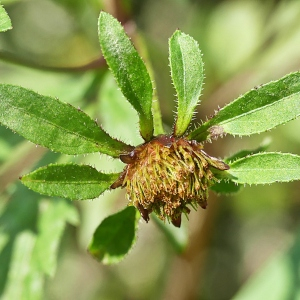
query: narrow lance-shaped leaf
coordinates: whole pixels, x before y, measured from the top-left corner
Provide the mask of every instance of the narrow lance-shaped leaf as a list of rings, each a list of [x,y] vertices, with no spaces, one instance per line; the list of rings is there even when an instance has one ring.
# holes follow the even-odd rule
[[[0,84],[0,123],[21,135],[32,142],[46,147],[51,150],[67,154],[79,154],[95,152],[101,152],[117,158],[121,153],[131,150],[131,146],[125,144],[112,138],[104,131],[100,128],[96,122],[83,112],[70,105],[48,96],[43,96],[21,87],[10,85]]]
[[[194,113],[194,109],[199,102],[199,99],[201,92],[203,80],[203,68],[202,55],[200,51],[198,43],[190,36],[181,32],[178,29],[169,40],[169,56],[171,71],[171,75],[177,94],[178,100],[177,117],[174,130],[175,135],[180,136],[184,134],[188,127]]]
[[[8,15],[2,5],[0,3],[0,32],[2,32],[6,31],[13,28],[12,27],[11,21]]]
[[[260,153],[249,156],[236,160],[230,164],[230,169],[224,172],[230,175],[231,180],[237,183],[244,184],[267,184],[275,182],[287,182],[295,180],[300,180],[300,156],[295,155],[287,153],[275,153],[272,152],[268,153]]]
[[[300,115],[300,72],[294,72],[280,79],[261,86],[252,90],[241,96],[220,110],[214,117],[194,131],[189,134],[189,138],[201,141],[205,140],[208,136],[216,136],[225,133],[236,135],[249,135],[266,131],[294,119]]]
[[[132,205],[119,212],[104,219],[101,223],[97,228],[94,234],[91,242],[88,249],[92,256],[105,264],[112,264],[121,261],[131,248],[136,240],[136,233],[138,222],[140,215],[136,209]]]
[[[99,18],[99,39],[102,51],[103,54],[123,94],[139,114],[140,132],[143,138],[147,141],[151,139],[153,135],[152,97],[153,90],[151,80],[144,63],[129,39],[120,23],[108,13],[101,12]]]
[[[213,185],[210,189],[219,194],[229,194],[238,192],[242,186],[242,185],[232,181],[227,178],[224,180],[224,174],[218,170],[215,170],[216,172],[215,176],[221,180]],[[251,150],[242,150],[236,153],[231,156],[224,159],[225,163],[229,164],[238,159],[244,158],[244,157],[265,151],[268,147],[270,143],[270,139],[267,139],[263,141],[263,142],[260,146],[255,149]]]
[[[95,168],[87,165],[65,164],[53,164],[40,168],[28,174],[21,177],[22,183],[29,188],[39,193],[50,196],[57,196],[74,200],[92,199],[97,197],[102,193],[109,188],[112,183],[117,180],[120,174],[118,173],[114,173],[106,174],[98,172]]]

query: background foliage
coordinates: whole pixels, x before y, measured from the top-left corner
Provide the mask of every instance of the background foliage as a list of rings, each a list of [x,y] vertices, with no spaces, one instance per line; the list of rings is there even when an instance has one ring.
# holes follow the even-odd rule
[[[100,221],[124,207],[126,202],[123,191],[107,192],[97,200],[71,203],[66,200],[41,198],[18,183],[17,178],[22,174],[54,161],[62,163],[71,162],[92,164],[103,171],[116,172],[123,166],[103,155],[93,154],[85,156],[62,156],[35,146],[0,126],[0,293],[8,299],[25,299],[29,293],[38,300],[44,288],[44,299],[264,299],[292,299],[299,296],[299,213],[300,209],[299,182],[247,187],[237,194],[219,197],[211,193],[207,210],[190,213],[190,220],[177,233],[177,241],[169,242],[159,229],[161,224],[153,220],[148,224],[140,224],[138,243],[123,262],[114,266],[101,266],[86,253],[89,240]],[[287,73],[298,70],[300,66],[300,1],[239,1],[145,0],[141,1],[53,0],[25,1],[9,0],[1,2],[12,19],[13,29],[0,35],[0,82],[20,85],[62,100],[82,109],[100,122],[109,133],[117,133],[126,142],[134,144],[141,142],[138,132],[138,118],[118,90],[101,57],[97,34],[97,18],[102,8],[121,20],[145,59],[152,63],[166,127],[173,125],[174,91],[169,74],[167,40],[177,28],[191,35],[198,41],[203,54],[206,75],[202,99],[195,122],[212,114],[217,105],[222,106],[253,87],[281,77]],[[254,149],[267,138],[273,139],[267,151],[279,151],[300,154],[299,119],[266,133],[236,140],[229,136],[206,146],[206,151],[217,158],[229,155],[240,149]],[[43,258],[33,254],[43,252]],[[29,277],[27,269],[34,270]],[[187,249],[181,249],[187,242]]]

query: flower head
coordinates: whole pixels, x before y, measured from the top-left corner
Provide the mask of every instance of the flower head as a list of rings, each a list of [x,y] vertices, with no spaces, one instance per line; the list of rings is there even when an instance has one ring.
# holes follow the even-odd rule
[[[175,226],[179,227],[181,223],[181,217],[182,213],[186,215],[190,212],[188,205],[196,209],[198,205],[205,209],[207,205],[208,189],[216,180],[210,169],[212,167],[216,168],[220,170],[225,170],[229,168],[226,164],[215,158],[210,157],[202,150],[203,145],[195,141],[190,141],[182,137],[178,138],[171,135],[161,135],[154,138],[150,141],[138,146],[128,154],[122,155],[119,157],[127,165],[119,178],[111,187],[114,188],[121,186],[126,188],[127,197],[130,204],[138,208],[143,218],[147,221],[149,220],[149,213],[153,212],[158,215],[160,219],[171,221]]]

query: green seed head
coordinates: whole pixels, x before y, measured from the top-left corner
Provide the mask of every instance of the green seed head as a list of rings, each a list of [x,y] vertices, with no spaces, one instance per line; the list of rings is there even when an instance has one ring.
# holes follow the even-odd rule
[[[182,212],[186,215],[190,212],[188,205],[196,209],[198,205],[205,209],[207,205],[208,189],[216,180],[210,169],[211,166],[222,170],[228,169],[227,165],[218,159],[208,156],[202,149],[202,145],[197,142],[171,136],[161,135],[148,142],[137,147],[129,154],[120,156],[121,160],[127,164],[120,178],[112,187],[114,188],[120,185],[126,188],[129,204],[138,208],[143,218],[147,221],[149,220],[149,213],[154,212],[161,219],[171,221],[175,226],[180,227]]]

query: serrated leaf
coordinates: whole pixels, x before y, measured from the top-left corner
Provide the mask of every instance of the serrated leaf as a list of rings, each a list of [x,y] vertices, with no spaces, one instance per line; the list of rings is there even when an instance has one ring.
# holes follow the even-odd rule
[[[287,182],[295,180],[300,180],[300,156],[295,155],[287,153],[276,153],[271,152],[269,153],[260,153],[245,157],[237,160],[230,164],[230,169],[225,172],[231,175],[231,180],[237,183],[242,184],[267,184],[275,182]]]
[[[210,189],[218,194],[230,194],[238,192],[241,188],[241,185],[229,180],[221,180],[221,181],[214,184]]]
[[[44,195],[53,196],[57,196],[74,200],[92,199],[97,197],[102,193],[109,188],[112,183],[117,180],[120,174],[118,173],[113,173],[107,174],[101,173],[94,168],[87,165],[65,164],[51,164],[49,165],[38,169],[28,174],[21,177],[21,180],[24,185],[33,190]]]
[[[78,154],[96,152],[101,152],[116,157],[123,152],[131,149],[131,147],[123,143],[112,138],[97,125],[88,115],[72,106],[51,97],[43,96],[24,88],[12,85],[0,84],[0,123],[21,135],[32,142],[46,147],[51,150],[67,154]]]
[[[121,261],[131,248],[136,240],[136,235],[137,225],[140,215],[136,209],[132,205],[119,212],[104,219],[101,223],[97,228],[93,236],[93,238],[88,248],[89,251],[93,257],[105,264],[113,264]]]
[[[222,180],[224,178],[224,174],[218,170],[216,170],[216,172],[215,176],[221,180],[215,184],[210,189],[219,194],[230,194],[238,192],[241,188],[242,187],[241,185],[234,182],[227,178],[224,180]],[[225,163],[229,164],[238,159],[264,151],[267,149],[270,143],[270,139],[266,139],[260,146],[255,149],[251,150],[242,150],[224,159]]]
[[[8,15],[2,5],[0,3],[0,32],[2,32],[6,31],[13,28],[12,27],[11,21]]]
[[[203,73],[203,67],[202,56],[197,42],[192,37],[177,30],[169,40],[169,56],[172,80],[177,93],[178,102],[177,115],[174,131],[175,135],[180,136],[184,134],[188,127],[193,115],[195,107],[199,102],[199,98],[201,93],[204,74]]]
[[[225,158],[224,161],[225,163],[229,163],[234,161],[235,160],[251,155],[261,152],[266,151],[270,144],[270,139],[266,139],[260,146],[255,149],[251,150],[244,149],[244,150],[239,151],[236,153],[230,156]]]
[[[143,138],[148,141],[152,138],[153,134],[152,98],[153,90],[150,77],[145,65],[135,49],[120,23],[108,13],[101,12],[99,18],[99,40],[102,52],[123,94],[139,114],[140,132]]]
[[[189,138],[201,141],[205,140],[210,136],[216,136],[225,133],[236,135],[249,135],[266,131],[294,119],[300,115],[300,72],[294,72],[280,79],[261,86],[252,90],[241,96],[220,110],[214,117],[194,131],[189,134]]]

